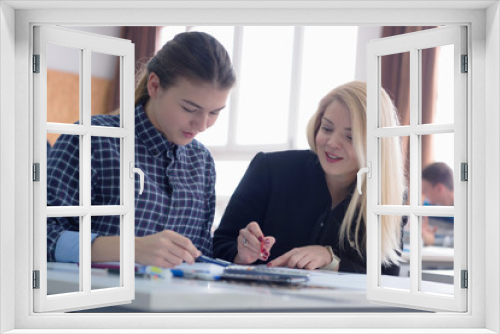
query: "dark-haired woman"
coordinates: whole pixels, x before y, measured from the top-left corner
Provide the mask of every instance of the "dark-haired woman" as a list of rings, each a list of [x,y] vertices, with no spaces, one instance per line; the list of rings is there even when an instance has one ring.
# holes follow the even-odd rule
[[[215,170],[213,158],[207,149],[193,137],[212,126],[225,106],[230,91],[235,82],[235,76],[229,56],[223,46],[212,36],[199,32],[180,33],[165,45],[148,63],[135,90],[135,165],[145,172],[144,193],[135,199],[135,258],[137,263],[170,268],[183,262],[192,263],[202,253],[210,256],[212,252],[212,243],[210,235],[215,209]],[[47,196],[48,205],[53,206],[79,205],[79,139],[63,135],[57,141],[48,157]],[[116,205],[120,203],[120,140],[115,138],[92,137],[92,205]],[[48,218],[47,261],[79,262],[79,218]],[[119,217],[92,217],[92,243],[91,254],[93,262],[118,261],[120,257]],[[119,115],[92,116],[92,125],[119,126]]]

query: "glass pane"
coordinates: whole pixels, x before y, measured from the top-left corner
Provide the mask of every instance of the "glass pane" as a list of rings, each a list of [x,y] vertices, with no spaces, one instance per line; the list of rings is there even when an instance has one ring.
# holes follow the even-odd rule
[[[50,295],[81,291],[80,280],[80,269],[78,264],[80,256],[79,239],[78,231],[80,224],[80,217],[51,217],[47,219],[47,246],[48,250],[47,269],[47,294]],[[62,232],[61,227],[68,231],[71,232]],[[69,239],[76,242],[68,242]],[[63,237],[60,236],[64,233]]]
[[[410,124],[410,113],[409,115],[410,106],[410,53],[408,52],[381,56],[381,84],[394,103],[398,112],[399,121],[400,125],[406,126]],[[379,126],[382,127],[390,126],[390,123],[383,120],[384,119],[379,119]]]
[[[403,192],[400,196],[396,196],[394,190],[394,178],[400,176],[409,190],[410,185],[409,181],[410,169],[409,159],[410,155],[409,136],[403,136],[401,137],[392,137],[380,138],[380,150],[381,154],[380,159],[380,190],[381,188],[380,201],[380,205],[409,205],[409,191],[401,190]],[[401,154],[402,154],[401,165],[397,166],[396,154],[399,154],[394,149],[400,146]]]
[[[80,120],[80,60],[81,50],[62,46],[47,44],[46,54],[47,58],[47,122],[72,124]],[[47,139],[52,146],[60,135],[58,134],[48,134]]]
[[[121,138],[101,137],[92,137],[91,147],[92,180],[91,189],[91,205],[121,205],[121,179],[120,162],[121,142]]]
[[[94,115],[119,114],[120,108],[120,89],[119,85],[115,85],[115,76],[119,74],[120,61],[120,57],[118,56],[92,52],[91,55],[91,114]],[[107,123],[106,126],[112,126],[119,127],[120,123]],[[120,83],[120,78],[117,77],[117,82]]]
[[[404,218],[403,236],[402,235],[403,241],[403,248],[402,257],[404,261],[401,263],[400,276],[405,277],[409,277],[410,275],[410,267],[409,265],[411,246],[410,242],[411,238],[411,234],[409,218],[406,215]]]
[[[316,110],[320,101],[326,94],[339,85],[349,82],[355,79],[356,65],[356,56],[358,27],[332,26],[309,26],[304,28],[303,55],[300,85],[300,89],[299,120],[296,135],[296,139],[298,148],[305,149],[309,149],[306,134],[306,127],[309,120]],[[325,43],[325,36],[330,40],[335,41],[335,43]],[[338,45],[342,45],[342,52],[339,52]]]
[[[421,218],[421,229],[424,245],[421,252],[421,266],[422,270],[421,277],[422,281],[420,291],[427,292],[449,294],[453,295],[454,270],[454,249],[453,226],[453,217],[429,217],[425,216]]]
[[[423,241],[425,246],[437,246],[442,247],[453,248],[454,244],[454,217],[424,217],[423,222]]]
[[[422,185],[421,189],[423,198],[423,205],[454,206],[454,134],[450,133],[448,134],[422,135]]]
[[[120,278],[120,260],[116,261],[109,261],[105,262],[101,261],[97,262],[95,260],[92,264],[91,288],[92,290],[116,287],[121,287]],[[92,216],[92,227],[91,229],[93,233],[103,233],[110,236],[120,237],[120,232],[121,216]],[[98,256],[96,257],[106,256],[106,254],[92,254],[93,257]],[[91,252],[93,251],[91,247]]]
[[[52,147],[47,149],[47,206],[77,206],[81,205],[80,196],[80,156],[79,152],[80,142],[80,136],[76,135],[61,135]]]
[[[422,110],[421,121],[422,124],[439,123],[454,123],[454,45],[447,45],[439,47],[421,50],[422,72],[422,78],[421,87],[422,91],[421,112]],[[432,63],[435,63],[437,71],[436,73],[424,70]]]
[[[239,78],[239,97],[237,131],[237,143],[245,145],[274,144],[286,143],[288,131],[288,118],[291,78],[291,72],[293,45],[294,27],[259,27],[245,27],[244,32],[242,52],[241,74]]]
[[[403,261],[400,265],[400,272],[399,276],[384,274],[384,270],[381,271],[380,284],[381,287],[407,291],[410,291],[409,268],[409,257],[410,253],[409,242],[409,230],[408,217],[406,216],[390,215],[379,215],[380,222],[380,226],[396,226],[397,230],[391,230],[388,228],[379,228],[380,254],[384,254],[384,247],[387,243],[389,238],[397,233],[401,228],[401,224],[405,224],[403,236],[401,236],[403,240],[403,244],[405,243],[405,238],[407,243],[409,244],[403,245],[403,254],[402,255]],[[381,268],[384,268],[383,264]]]

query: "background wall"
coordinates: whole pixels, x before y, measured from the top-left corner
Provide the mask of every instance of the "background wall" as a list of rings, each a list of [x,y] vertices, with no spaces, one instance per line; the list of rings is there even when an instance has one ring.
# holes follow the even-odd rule
[[[370,40],[375,39],[381,38],[382,34],[382,26],[360,26],[358,29],[358,35],[356,55],[356,66],[355,79],[361,81],[366,81],[366,62],[367,44]]]
[[[47,121],[61,123],[73,123],[79,120],[79,90],[80,76],[79,74],[80,62],[78,50],[67,48],[54,46],[47,49]],[[93,53],[92,57],[91,102],[92,114],[104,114],[114,110],[115,106],[111,106],[110,95],[116,69],[118,65],[118,57]],[[98,34],[116,37],[120,36],[121,27],[72,27],[66,28],[76,29],[93,33]],[[56,134],[48,134],[47,138],[52,146],[60,135]]]

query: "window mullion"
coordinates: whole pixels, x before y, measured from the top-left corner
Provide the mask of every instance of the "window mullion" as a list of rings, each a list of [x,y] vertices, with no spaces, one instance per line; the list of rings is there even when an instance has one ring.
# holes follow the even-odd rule
[[[81,281],[83,285],[83,292],[91,292],[91,253],[90,249],[91,243],[91,216],[89,211],[83,217],[81,221],[80,232],[81,236],[80,245],[80,268]],[[81,167],[80,171],[81,179],[80,185],[81,189],[81,204],[90,209],[91,203],[91,133],[88,132],[81,136],[82,143],[81,146]],[[89,128],[91,124],[91,50],[87,48],[82,53],[83,57],[81,66],[82,74],[81,98],[82,124]]]
[[[454,223],[454,240],[455,250],[454,255],[455,259],[454,272],[454,277],[460,277],[461,270],[469,270],[467,258],[467,242],[468,200],[468,182],[461,180],[459,170],[461,162],[469,163],[467,152],[467,106],[468,108],[467,89],[468,75],[465,73],[461,73],[460,66],[461,55],[468,54],[467,43],[467,28],[461,27],[459,35],[455,43],[454,54],[454,64],[455,88],[454,92],[455,102],[455,113],[454,117],[455,123],[455,143],[454,162],[456,171],[454,177],[454,190],[455,194],[454,201],[455,217],[455,221],[463,222],[460,224]],[[467,297],[467,289],[462,289],[460,284],[455,284],[455,295],[460,296],[465,300]]]
[[[302,81],[302,68],[303,58],[304,36],[304,26],[296,26],[294,30],[294,41],[292,57],[290,90],[289,107],[288,132],[288,140],[287,140],[289,149],[297,148],[298,144],[296,134],[298,129],[300,112],[299,108],[300,106],[300,85]]]
[[[120,83],[120,99],[124,112],[121,117],[121,123],[127,134],[121,139],[120,168],[120,181],[122,185],[121,190],[121,204],[127,213],[120,216],[120,258],[120,285],[125,288],[130,299],[134,299],[135,289],[134,262],[135,256],[135,247],[134,243],[135,231],[135,214],[134,210],[135,198],[135,181],[129,177],[129,163],[135,160],[135,124],[134,101],[127,96],[134,96],[134,86],[126,83],[134,83],[134,71],[133,71],[135,60],[133,51],[129,54],[121,57],[120,66],[120,71],[122,79]]]
[[[227,145],[227,149],[233,149],[237,146],[236,139],[238,120],[239,98],[239,85],[236,85],[232,90],[231,94],[230,107],[230,112],[228,116],[228,124]],[[232,62],[235,73],[238,79],[241,75],[241,69],[243,49],[243,42],[244,28],[241,26],[234,26],[233,49]]]
[[[420,70],[419,51],[416,49],[410,49],[410,126],[411,130],[410,137],[410,206],[411,210],[410,217],[410,249],[412,250],[410,256],[410,292],[413,294],[419,292],[421,265],[421,235],[419,232],[420,219],[412,212],[418,207],[419,193],[419,188],[420,162],[420,137],[413,131],[419,123],[420,105],[420,92],[419,85],[421,78]]]

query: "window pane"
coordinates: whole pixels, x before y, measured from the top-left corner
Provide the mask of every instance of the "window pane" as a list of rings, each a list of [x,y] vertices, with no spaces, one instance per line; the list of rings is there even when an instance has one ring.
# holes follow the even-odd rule
[[[421,252],[421,266],[422,270],[420,291],[453,295],[454,271],[454,249],[453,226],[453,217],[427,217],[425,216],[421,218],[421,228],[424,245]],[[428,282],[436,282],[441,284],[428,284]]]
[[[80,58],[81,50],[79,49],[49,44],[47,44],[47,50],[46,54],[47,60],[47,122],[72,124],[80,120],[80,82],[81,78],[80,71]],[[52,146],[60,135],[55,133],[47,134],[48,141]]]
[[[91,205],[121,205],[121,177],[120,164],[121,142],[121,138],[99,137],[92,137],[91,146],[92,179],[91,192],[92,200]]]
[[[424,203],[430,205],[453,206],[454,202],[454,133],[444,134],[422,135],[422,180],[421,189]]]
[[[241,74],[239,79],[239,95],[238,110],[237,133],[236,137],[237,143],[245,145],[260,144],[281,144],[287,141],[291,73],[294,27],[245,27],[244,31],[241,67]]]
[[[396,196],[393,188],[394,184],[392,180],[399,175],[403,178],[408,190],[410,186],[410,164],[408,163],[410,155],[409,136],[403,136],[401,137],[392,137],[380,138],[380,186],[381,191],[379,204],[384,205],[409,205],[408,191]],[[395,166],[393,162],[400,160],[396,158],[396,154],[403,154],[402,164],[399,166]],[[402,144],[403,148],[402,152],[395,152],[394,147]],[[399,172],[395,171],[394,168],[400,168]]]
[[[92,290],[116,287],[121,287],[120,278],[120,261],[108,262],[104,263],[94,262],[92,263],[91,288]],[[107,235],[120,237],[120,232],[121,216],[93,216],[92,219],[91,229],[93,233],[102,233]]]
[[[401,263],[400,270],[400,276],[405,277],[409,277],[410,275],[410,268],[409,264],[410,256],[411,244],[410,246],[411,234],[409,217],[405,216],[404,218],[405,218],[406,223],[403,228],[403,248],[402,257],[404,261]]]
[[[75,263],[47,262],[47,295],[54,295],[66,293],[78,292],[80,291],[79,286],[79,265]]]
[[[49,217],[47,220],[47,244],[51,254],[55,254],[56,258],[48,259],[47,266],[47,294],[50,295],[82,291],[80,280],[80,268],[76,262],[55,262],[56,260],[68,261],[68,259],[61,259],[61,256],[67,257],[70,252],[74,256],[73,260],[78,261],[80,254],[79,241],[77,236],[76,243],[65,244],[64,248],[57,249],[55,245],[60,236],[58,226],[65,226],[66,229],[77,230],[81,227],[81,218],[77,217]]]
[[[389,275],[385,275],[381,270],[380,283],[380,287],[390,288],[399,290],[410,291],[409,268],[409,244],[403,246],[404,251],[402,257],[404,260],[401,264],[400,275],[397,277]],[[384,226],[389,226],[388,223],[397,222],[401,224],[408,221],[408,216],[382,215],[379,218],[379,226],[380,254],[383,254],[385,244],[387,244],[387,238],[390,238],[390,230],[380,228],[384,224],[388,224]],[[406,239],[409,243],[409,236],[410,238],[408,223],[405,226],[405,231],[403,235],[403,241]],[[386,235],[381,231],[385,230]],[[392,233],[396,233],[393,230]]]
[[[47,149],[47,206],[77,206],[82,205],[80,195],[80,136],[76,135],[61,135],[52,148]]]
[[[309,26],[304,28],[303,56],[300,89],[299,121],[296,135],[296,139],[298,147],[304,149],[309,149],[306,136],[306,127],[309,120],[317,109],[320,100],[329,92],[336,87],[340,85],[354,80],[356,63],[357,33],[359,27],[350,27],[336,26],[332,27],[324,26]],[[339,53],[339,45],[343,47]],[[334,41],[325,43],[325,40]]]
[[[454,123],[454,45],[447,45],[439,47],[421,50],[422,66],[426,69],[429,62],[435,62],[437,67],[437,74],[422,71],[422,80],[421,84],[422,94],[422,111],[421,120],[422,124],[439,123]],[[432,104],[429,102],[434,102],[435,106],[432,110],[430,107]]]
[[[91,52],[91,115],[101,115],[108,114],[112,112],[119,114],[120,108],[119,87],[115,90],[115,75],[119,72],[120,60],[119,56],[104,54],[103,53]],[[119,127],[120,123],[107,126]],[[112,94],[117,94],[116,101]],[[118,81],[122,79],[117,78]]]
[[[410,124],[410,115],[404,111],[409,110],[410,104],[410,53],[407,52],[381,56],[381,84],[391,98],[398,110],[399,120],[400,125],[406,126]],[[386,127],[388,124],[379,119],[380,127]],[[398,78],[409,78],[406,80],[401,80],[397,82],[393,81]]]

